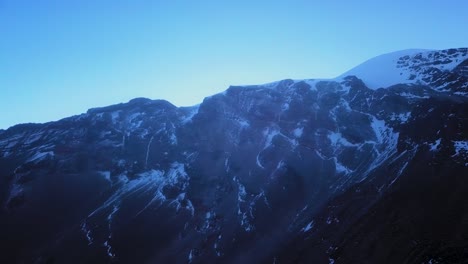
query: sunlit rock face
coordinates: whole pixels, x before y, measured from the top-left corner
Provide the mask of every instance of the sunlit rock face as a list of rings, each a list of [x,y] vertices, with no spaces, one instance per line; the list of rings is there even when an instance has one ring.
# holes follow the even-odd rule
[[[1,263],[431,263],[452,263],[468,258],[468,208],[465,195],[468,191],[468,147],[467,48],[441,51],[408,51],[382,56],[358,66],[346,75],[330,80],[288,80],[257,86],[231,87],[224,92],[207,98],[198,106],[179,108],[163,100],[135,99],[125,104],[92,109],[85,114],[50,123],[19,125],[0,132],[0,246],[5,250],[0,256]],[[378,66],[388,70],[388,77],[382,84],[370,73],[378,71]]]

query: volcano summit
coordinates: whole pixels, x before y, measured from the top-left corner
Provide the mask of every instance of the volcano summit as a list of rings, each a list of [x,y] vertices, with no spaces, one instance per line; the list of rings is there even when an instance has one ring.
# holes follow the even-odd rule
[[[191,107],[177,107],[166,101],[138,98],[123,104],[91,109],[87,113],[44,124],[22,124],[0,131],[0,231],[0,263],[461,263],[468,258],[468,117],[468,48],[444,50],[409,50],[382,55],[360,65],[335,79],[285,80],[262,85],[232,86],[222,93],[205,98],[201,104]]]

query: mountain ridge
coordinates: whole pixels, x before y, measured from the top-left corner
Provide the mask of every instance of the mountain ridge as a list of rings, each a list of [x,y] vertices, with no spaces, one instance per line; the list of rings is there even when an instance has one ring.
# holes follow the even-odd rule
[[[40,125],[18,125],[0,133],[0,230],[4,235],[0,247],[12,249],[0,257],[1,262],[14,263],[162,263],[311,263],[430,263],[461,262],[467,256],[468,226],[463,193],[468,191],[465,178],[468,172],[467,97],[461,93],[466,72],[455,68],[445,71],[428,69],[435,76],[426,82],[394,84],[384,89],[371,89],[357,76],[346,76],[337,80],[284,80],[265,85],[231,86],[224,92],[205,98],[201,104],[193,107],[177,107],[166,101],[141,98],[122,104],[90,109],[87,113]],[[425,78],[428,74],[426,65],[418,74]]]
[[[315,82],[320,81],[335,81],[342,82],[346,76],[359,76],[366,70],[373,67],[365,65],[380,58],[384,58],[384,62],[388,62],[390,60],[397,60],[403,57],[412,55],[437,53],[438,52],[455,54],[453,53],[461,53],[459,66],[461,67],[459,71],[464,71],[463,76],[468,76],[468,69],[467,65],[468,53],[468,48],[451,48],[449,49],[440,50],[424,49],[408,49],[389,52],[369,59],[334,78],[324,78],[302,79],[285,79],[262,84],[240,85],[232,85],[228,87],[243,87],[247,88],[252,87],[274,87],[281,82],[293,80],[294,82],[307,81]],[[91,111],[97,111],[97,109],[111,109],[112,107],[123,106],[130,104],[141,102],[150,103],[146,100],[159,101],[165,101],[172,105],[175,105],[168,101],[163,99],[152,99],[144,97],[139,97],[128,100],[130,101],[101,107],[97,107],[88,109],[87,114]],[[395,84],[399,84],[399,81],[392,80],[392,82],[382,85],[378,88],[385,88]],[[23,124],[44,124],[51,122],[56,122],[70,117],[66,117],[55,121],[51,121],[43,123],[28,122]],[[195,107],[201,103],[191,106],[175,106],[182,108],[188,108]],[[226,91],[211,95],[212,96],[225,93]],[[460,95],[468,95],[468,92],[464,92]],[[364,70],[360,70],[364,66],[366,66]],[[383,71],[384,74],[388,74],[388,72]],[[83,114],[72,115],[74,116],[78,116]],[[6,130],[10,128],[0,129],[1,130]],[[375,87],[380,85],[370,85]],[[16,126],[21,124],[17,124],[12,126]],[[468,90],[468,85],[465,86]],[[464,60],[465,64],[462,64]]]

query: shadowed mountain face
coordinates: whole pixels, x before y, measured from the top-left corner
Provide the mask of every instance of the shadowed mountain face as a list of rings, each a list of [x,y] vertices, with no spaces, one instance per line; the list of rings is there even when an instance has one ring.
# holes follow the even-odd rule
[[[375,84],[375,79],[351,75],[329,80],[287,80],[259,86],[231,87],[223,93],[208,97],[198,107],[178,108],[163,100],[135,99],[125,104],[92,109],[85,114],[45,124],[23,124],[0,132],[0,242],[2,263],[460,263],[468,258],[468,204],[465,197],[468,192],[468,57],[465,49],[398,54],[396,60],[379,59],[379,65],[395,63],[403,80],[385,88],[368,87],[367,82]],[[368,68],[365,63],[354,70],[358,73]]]

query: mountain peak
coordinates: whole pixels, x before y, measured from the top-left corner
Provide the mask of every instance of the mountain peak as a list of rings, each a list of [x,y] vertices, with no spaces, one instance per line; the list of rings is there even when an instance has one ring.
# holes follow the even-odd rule
[[[440,74],[446,72],[451,71],[468,59],[468,55],[467,48],[457,48],[459,49],[435,50],[411,49],[393,52],[381,55],[368,60],[346,72],[337,78],[341,78],[352,75],[356,76],[364,81],[367,86],[372,89],[385,88],[397,84],[419,84],[431,86],[436,89],[443,89],[447,87],[439,87],[437,80]],[[437,78],[428,78],[433,76]]]
[[[0,263],[289,263],[361,263],[363,258],[370,263],[429,263],[431,258],[440,263],[462,263],[466,258],[466,239],[468,232],[466,202],[468,166],[468,125],[467,98],[457,94],[466,91],[468,63],[465,48],[442,51],[407,51],[384,55],[357,67],[351,75],[330,80],[284,80],[264,85],[232,86],[224,92],[207,98],[197,107],[177,107],[166,101],[140,98],[112,106],[90,109],[88,113],[41,125],[31,124],[18,125],[0,133],[0,228],[2,247],[11,249],[0,255]],[[373,74],[380,74],[388,68],[415,75],[414,85],[395,85],[386,89],[368,89],[369,76],[356,70],[373,64]],[[382,76],[375,81],[387,80]]]

